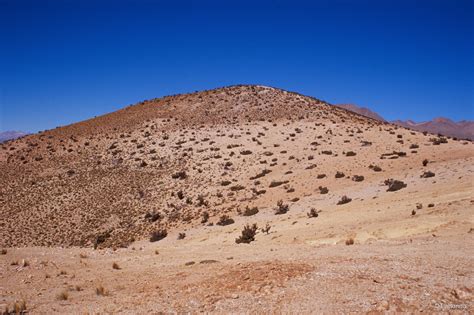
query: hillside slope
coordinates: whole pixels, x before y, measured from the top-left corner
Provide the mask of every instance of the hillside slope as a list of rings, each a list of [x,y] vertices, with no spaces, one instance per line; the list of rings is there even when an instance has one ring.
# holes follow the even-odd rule
[[[259,86],[234,86],[219,89],[147,101],[107,115],[3,144],[0,151],[0,278],[0,310],[25,304],[29,312],[42,314],[215,312],[220,313],[438,313],[452,310],[469,311],[474,297],[473,209],[474,149],[472,142],[453,140],[417,132],[361,116],[311,98],[277,89]],[[256,233],[248,244],[235,241],[255,224]]]
[[[430,137],[369,119],[298,94],[261,86],[235,86],[226,88],[147,101],[104,116],[20,139],[2,146],[0,157],[1,184],[0,199],[2,223],[0,246],[42,245],[47,246],[125,246],[135,240],[147,238],[154,231],[161,229],[176,230],[201,224],[203,214],[208,212],[214,224],[223,213],[234,216],[248,206],[261,208],[270,213],[279,199],[297,204],[299,200],[319,195],[318,186],[328,186],[331,194],[323,197],[340,198],[343,192],[333,195],[333,191],[343,188],[347,190],[376,187],[388,177],[399,176],[392,171],[411,161],[421,166],[421,159],[432,159],[449,147],[452,157],[463,156],[471,148],[457,141],[433,147]],[[369,165],[380,165],[384,173],[370,171]],[[345,172],[346,179],[333,180],[337,171]],[[352,181],[352,177],[364,173],[364,182]],[[356,156],[345,156],[352,151]]]

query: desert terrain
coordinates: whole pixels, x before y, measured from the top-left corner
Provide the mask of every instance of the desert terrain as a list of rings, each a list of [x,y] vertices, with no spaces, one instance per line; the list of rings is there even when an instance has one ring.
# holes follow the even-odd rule
[[[472,313],[474,297],[474,147],[473,142],[414,131],[359,115],[314,98],[266,86],[241,85],[144,101],[110,114],[3,143],[0,151],[0,311],[25,310],[32,314],[174,313],[178,312],[249,313],[385,313],[409,312]]]

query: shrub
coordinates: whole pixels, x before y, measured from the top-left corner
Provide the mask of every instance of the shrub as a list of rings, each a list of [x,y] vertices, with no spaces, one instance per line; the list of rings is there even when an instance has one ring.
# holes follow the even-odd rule
[[[354,175],[352,178],[352,180],[356,182],[360,182],[364,180],[364,176],[360,175]]]
[[[145,215],[145,220],[149,221],[150,222],[155,222],[161,218],[161,216],[159,212],[155,212],[153,213],[147,212]]]
[[[284,181],[272,181],[269,186],[270,188],[277,187],[281,185],[285,184],[289,182],[288,180]]]
[[[163,239],[168,235],[167,230],[163,229],[162,230],[158,230],[151,233],[150,240],[150,242],[154,242],[159,241]]]
[[[121,269],[119,265],[115,262],[112,264],[112,268],[116,270],[120,270]]]
[[[277,207],[275,209],[275,214],[278,215],[287,213],[289,210],[289,205],[287,204],[283,204],[283,201],[281,200],[280,199],[277,203]]]
[[[425,171],[427,172],[423,172],[423,174],[419,176],[422,178],[428,178],[436,176],[434,175],[436,174],[430,171]]]
[[[63,300],[62,301],[68,300],[68,292],[66,291],[65,291],[61,292],[61,293],[57,295],[57,299],[59,300]]]
[[[185,171],[179,171],[179,172],[172,174],[172,178],[175,179],[182,179],[180,180],[187,178],[187,175]]]
[[[318,174],[317,177],[317,179],[321,179],[326,177],[326,174]]]
[[[223,226],[229,225],[234,223],[235,221],[227,215],[222,215],[219,220],[216,224],[216,225]]]
[[[201,224],[202,222],[203,224],[207,222],[208,222],[209,218],[209,213],[206,211],[205,210],[202,214]]]
[[[198,201],[197,206],[207,206],[208,204],[208,203],[205,199],[203,195],[198,195],[197,199]]]
[[[422,165],[425,166],[429,163],[428,159],[424,159],[422,162]]]
[[[352,238],[350,238],[346,240],[345,243],[347,245],[353,245],[354,243],[354,239]]]
[[[311,208],[309,212],[308,211],[307,216],[310,218],[315,218],[319,216],[317,215],[319,215],[317,210],[315,208]]]
[[[110,231],[106,231],[108,232],[104,232],[104,233],[97,236],[94,242],[94,249],[98,248],[98,246],[106,241],[110,236]]]
[[[184,239],[186,237],[186,233],[183,232],[178,234],[178,238],[176,239],[180,240]]]
[[[391,192],[400,190],[401,189],[406,187],[407,185],[402,181],[391,179],[386,179],[384,183],[389,186],[387,190],[387,191]]]
[[[379,172],[383,170],[378,166],[374,165],[370,164],[372,165],[369,165],[369,169],[371,169],[376,172]]]
[[[326,194],[328,193],[328,189],[327,187],[319,186],[320,195],[321,194]]]
[[[271,228],[270,224],[268,223],[265,224],[267,225],[263,228],[261,228],[261,232],[264,233],[266,233],[268,235]]]
[[[345,196],[342,196],[340,200],[337,203],[337,205],[340,205],[348,203],[352,201],[352,199],[344,195]]]
[[[231,191],[239,191],[245,189],[245,187],[239,184],[237,185],[235,185],[231,187],[230,188]]]
[[[257,206],[251,208],[247,206],[246,207],[242,215],[245,216],[251,216],[257,214],[259,212],[258,207],[255,207]]]
[[[430,140],[428,140],[434,144],[432,145],[439,145],[444,143],[448,143],[447,139],[444,137],[439,137],[437,138],[430,138]]]
[[[345,174],[342,172],[337,171],[335,175],[335,178],[340,178],[345,177]]]
[[[255,240],[255,236],[257,232],[258,226],[257,228],[257,224],[254,223],[252,226],[246,225],[242,231],[242,235],[238,238],[235,240],[237,244],[244,243],[248,244],[249,243]]]
[[[348,151],[346,154],[347,157],[355,156],[356,154],[356,153],[352,151]]]
[[[371,169],[373,169],[373,171],[378,172],[382,171],[381,167],[377,166],[375,166]]]
[[[262,177],[271,172],[271,170],[264,169],[261,173],[259,173],[256,175],[252,177],[250,177],[250,180],[254,180]]]

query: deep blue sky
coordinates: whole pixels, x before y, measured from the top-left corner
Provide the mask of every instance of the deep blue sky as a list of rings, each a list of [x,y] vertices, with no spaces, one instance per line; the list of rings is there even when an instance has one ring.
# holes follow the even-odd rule
[[[278,87],[317,97],[333,103],[353,103],[371,108],[386,118],[424,120],[439,116],[446,116],[455,119],[474,119],[474,1],[470,0],[386,0],[242,1],[106,1],[68,0],[46,1],[0,0],[0,131],[13,129],[33,132],[74,122],[115,110],[144,99],[235,84],[260,84]]]

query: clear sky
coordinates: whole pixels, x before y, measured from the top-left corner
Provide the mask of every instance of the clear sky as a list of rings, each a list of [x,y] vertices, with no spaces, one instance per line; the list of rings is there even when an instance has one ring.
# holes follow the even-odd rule
[[[457,120],[474,118],[474,0],[401,0],[225,1],[145,1],[65,0],[47,1],[0,0],[0,130],[21,130],[33,132],[71,123],[112,111],[145,99],[235,84],[262,84],[299,92],[334,103],[353,103],[373,109],[388,119],[403,119],[426,120],[442,115]]]

